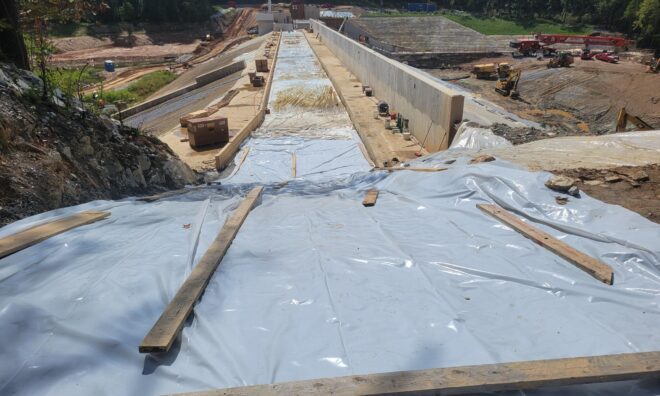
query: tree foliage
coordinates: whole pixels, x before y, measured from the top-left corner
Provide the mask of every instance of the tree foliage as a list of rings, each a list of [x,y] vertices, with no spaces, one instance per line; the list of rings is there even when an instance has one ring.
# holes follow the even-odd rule
[[[209,0],[108,0],[109,11],[101,15],[101,20],[107,23],[124,22],[136,22],[141,21],[157,23],[170,22],[195,22],[207,20],[213,11]]]

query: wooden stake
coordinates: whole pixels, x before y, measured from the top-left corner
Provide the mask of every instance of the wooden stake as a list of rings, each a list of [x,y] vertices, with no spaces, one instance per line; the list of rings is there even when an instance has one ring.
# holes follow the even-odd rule
[[[38,225],[0,239],[0,258],[2,258],[36,244],[52,237],[70,230],[74,228],[93,223],[110,216],[110,212],[86,211],[57,220],[51,221],[44,224]]]
[[[296,154],[294,151],[292,154],[292,163],[291,168],[292,178],[294,178],[295,180],[297,173],[297,163]]]
[[[363,206],[367,207],[371,207],[374,206],[377,200],[379,194],[379,190],[374,188],[370,190],[366,193],[366,194],[363,201]]]
[[[226,222],[214,241],[165,309],[163,313],[139,346],[139,353],[162,352],[167,352],[180,332],[186,319],[192,311],[194,305],[204,291],[211,277],[219,265],[240,228],[263,191],[263,187],[258,186],[253,189],[241,203],[239,207]]]
[[[523,235],[570,262],[599,280],[609,285],[613,285],[613,271],[610,266],[579,251],[552,236],[529,224],[524,222],[517,217],[500,207],[495,205],[485,204],[478,204],[477,207],[486,213],[494,217]]]
[[[180,394],[185,396],[292,395],[332,395],[339,396],[395,394],[434,395],[438,394],[447,395],[485,393],[509,390],[522,390],[546,387],[631,380],[660,375],[660,352],[624,354],[492,364],[373,374],[308,380],[268,385],[260,385]]]
[[[247,147],[244,151],[238,164],[235,172],[237,172],[243,164],[248,156],[250,151],[250,147]]]

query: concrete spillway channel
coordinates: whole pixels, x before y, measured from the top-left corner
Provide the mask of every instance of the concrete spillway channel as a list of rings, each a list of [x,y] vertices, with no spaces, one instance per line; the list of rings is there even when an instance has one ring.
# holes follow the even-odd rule
[[[242,152],[237,155],[237,169],[227,180],[233,183],[271,183],[297,179],[315,180],[348,175],[361,171],[368,171],[371,167],[359,148],[360,140],[352,125],[348,115],[320,64],[303,35],[299,32],[283,33],[269,103],[272,112],[267,115],[263,124],[243,147]]]

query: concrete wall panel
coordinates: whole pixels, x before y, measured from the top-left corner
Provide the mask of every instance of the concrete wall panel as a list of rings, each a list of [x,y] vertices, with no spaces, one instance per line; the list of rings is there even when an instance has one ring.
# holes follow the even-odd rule
[[[318,33],[321,40],[363,84],[371,86],[378,98],[387,102],[392,110],[400,113],[410,121],[409,126],[412,133],[420,143],[424,142],[425,148],[430,151],[444,150],[450,145],[453,124],[462,120],[464,97],[457,92],[442,85],[414,69],[386,57],[356,42],[325,26],[317,20],[311,21],[314,32]]]

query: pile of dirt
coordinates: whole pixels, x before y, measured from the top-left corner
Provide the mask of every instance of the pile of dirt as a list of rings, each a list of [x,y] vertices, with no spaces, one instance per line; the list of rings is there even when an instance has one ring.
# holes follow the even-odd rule
[[[533,128],[515,128],[505,124],[495,123],[490,128],[495,135],[503,137],[515,145],[526,143],[533,141],[556,137],[580,135],[580,133],[576,133],[573,131],[565,129],[556,128],[549,130],[540,130]]]
[[[177,189],[199,181],[199,177],[164,144],[153,137],[141,135],[137,130],[119,126],[109,119],[83,113],[79,110],[59,106],[39,100],[41,80],[32,74],[0,63],[0,226],[21,218],[61,207],[78,204],[97,199],[118,199],[126,196],[150,194],[171,189]]]
[[[636,212],[654,222],[660,223],[660,165],[656,164],[640,167],[620,167],[599,170],[582,168],[565,170],[553,171],[553,173],[577,179],[579,188],[587,194],[592,197],[611,204],[619,205]]]

